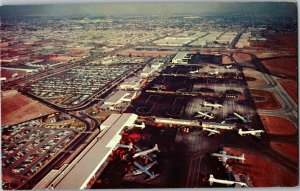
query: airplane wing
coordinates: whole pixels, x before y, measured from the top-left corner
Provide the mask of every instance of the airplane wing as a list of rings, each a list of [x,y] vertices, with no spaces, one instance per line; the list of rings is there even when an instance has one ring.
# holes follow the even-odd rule
[[[199,118],[205,116],[201,114],[199,114],[195,116],[195,118]]]
[[[207,135],[210,136],[216,134],[215,132],[209,131],[211,132]]]
[[[149,170],[151,168],[156,164],[157,164],[157,161],[155,161],[145,166],[145,169]]]
[[[221,158],[221,160],[223,165],[225,165],[226,162],[228,158],[224,156]]]
[[[135,148],[136,152],[142,152],[142,151],[138,146],[134,145],[132,146]],[[145,157],[147,160],[152,161],[154,160],[149,156],[148,157],[148,153],[147,155],[142,156]]]

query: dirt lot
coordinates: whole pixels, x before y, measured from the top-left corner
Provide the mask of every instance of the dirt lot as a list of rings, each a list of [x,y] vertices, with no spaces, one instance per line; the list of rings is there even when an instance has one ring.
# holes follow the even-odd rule
[[[284,187],[285,186],[294,186],[298,185],[298,179],[296,175],[294,175],[286,170],[284,168],[273,162],[265,159],[263,159],[256,155],[252,153],[243,150],[239,150],[230,148],[224,148],[225,151],[231,154],[238,155],[245,153],[245,160],[244,164],[237,164],[233,165],[233,171],[236,173],[243,173],[249,175],[253,185],[256,187],[273,187],[280,186]]]
[[[246,78],[248,85],[248,86],[253,87],[261,86],[265,86],[267,85],[266,81],[262,78],[261,73],[253,69],[248,68],[244,68],[243,71],[244,74]]]
[[[228,55],[223,55],[222,58],[222,64],[233,64],[234,63]]]
[[[269,142],[271,143],[271,147],[275,150],[291,159],[292,160],[296,162],[297,162],[298,158],[298,146],[295,144],[284,143],[274,142]]]
[[[268,33],[266,37],[276,43],[273,44],[277,45],[276,48],[284,48],[294,50],[298,49],[297,48],[297,33],[270,33],[269,35]]]
[[[287,120],[280,117],[273,116],[269,116],[261,115],[260,117],[267,133],[273,134],[286,135],[291,135],[297,132],[295,127],[293,123]]]
[[[126,56],[130,56],[128,55],[135,56],[143,56],[141,57],[146,56],[144,57],[151,56],[155,57],[162,56],[168,56],[172,54],[174,54],[177,52],[167,51],[152,51],[142,50],[140,51],[132,49],[128,49],[120,52],[118,52],[119,55]]]
[[[269,60],[262,61],[262,63],[271,73],[275,75],[279,75],[285,77],[289,77],[296,78],[297,76],[297,61],[296,57],[294,58],[284,58]]]
[[[268,39],[265,41],[250,41],[250,46],[253,47],[272,48],[278,50],[296,50],[297,46],[297,33],[270,33],[265,35],[265,37]]]
[[[6,77],[6,79],[8,79],[12,78],[12,75],[16,73],[18,73],[18,77],[19,76],[27,73],[23,71],[15,71],[11,70],[1,69],[1,77]]]
[[[41,104],[40,103],[18,93],[18,92],[14,90],[12,91],[7,91],[3,92],[1,100],[2,109],[1,116],[1,125],[5,125],[6,124],[11,125],[15,124],[34,118],[54,112],[55,111]]]
[[[236,61],[240,63],[241,62],[250,61],[251,59],[250,55],[242,53],[234,53],[233,56],[235,60],[236,58]]]
[[[259,100],[259,101],[254,99],[257,109],[272,110],[280,109],[282,107],[281,105],[274,94],[272,92],[263,90],[250,90],[252,95],[253,96],[257,96],[265,98],[267,100]]]
[[[297,103],[298,103],[298,95],[297,82],[296,82],[292,80],[291,80],[279,79],[281,80],[277,80],[280,84],[285,90],[293,100]]]

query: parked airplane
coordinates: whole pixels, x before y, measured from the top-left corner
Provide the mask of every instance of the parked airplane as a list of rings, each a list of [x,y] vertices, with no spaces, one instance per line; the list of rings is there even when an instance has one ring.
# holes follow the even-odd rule
[[[211,156],[216,157],[218,157],[221,162],[222,160],[222,164],[225,165],[226,161],[229,159],[234,159],[241,160],[243,163],[245,159],[244,154],[240,155],[242,156],[236,156],[227,154],[226,151],[220,151],[220,153],[212,153]]]
[[[134,124],[134,127],[144,129],[146,126],[144,122],[140,123],[142,124]]]
[[[245,116],[245,117],[238,114],[239,113],[234,112],[233,114],[238,118],[244,122],[244,123],[251,122],[250,117],[251,116]]]
[[[120,144],[117,144],[116,148],[120,147],[121,148],[126,148],[130,151],[133,147],[133,143],[130,142],[128,145],[122,144],[118,143]]]
[[[197,112],[198,114],[194,117],[197,118],[202,118],[203,116],[204,119],[209,118],[210,119],[214,119],[215,117],[212,113],[210,116],[208,112],[203,112],[199,111]]]
[[[166,85],[160,85],[156,84],[151,88],[159,90],[165,90],[167,88]]]
[[[215,104],[206,102],[207,101],[204,101],[203,106],[205,107],[218,108],[223,108],[223,105],[216,103]]]
[[[225,123],[224,121],[220,123],[212,122],[202,122],[202,127],[204,128],[215,129],[230,130],[234,129],[236,127],[235,124],[233,124]]]
[[[254,130],[244,131],[241,129],[239,129],[238,134],[242,136],[249,134],[256,136],[260,136],[262,135],[260,134],[265,132],[262,130]]]
[[[237,120],[241,120],[243,123],[247,123],[251,122],[251,115],[242,116],[237,113],[233,113],[234,116],[229,116],[225,118],[225,121]]]
[[[225,67],[228,69],[232,67],[232,65],[226,65]]]
[[[160,152],[158,148],[158,146],[156,143],[155,146],[151,149],[146,150],[142,151],[141,150],[139,151],[133,155],[133,158],[136,158],[142,156],[147,156],[148,154],[153,152],[156,151]]]
[[[200,71],[199,68],[198,70],[191,71],[188,73],[192,74],[196,74],[201,72]]]
[[[147,179],[147,181],[151,180],[157,177],[158,176],[160,175],[158,174],[154,174],[154,172],[150,173],[149,170],[151,168],[156,164],[157,164],[157,161],[155,161],[145,166],[143,166],[137,162],[135,160],[134,162],[134,166],[138,168],[134,170],[126,175],[127,176],[134,176],[139,175],[143,173],[144,173],[150,177],[150,178]]]
[[[217,70],[209,72],[209,75],[218,75],[220,73],[218,72],[220,71]]]
[[[234,181],[226,180],[219,179],[215,179],[213,175],[211,174],[209,178],[209,182],[212,187],[213,182],[214,183],[224,184],[228,185],[239,184],[240,186],[247,187],[247,184],[243,182]]]
[[[213,129],[203,128],[204,132],[205,131],[211,132],[207,135],[210,136],[215,134],[219,134],[221,133],[217,130]]]

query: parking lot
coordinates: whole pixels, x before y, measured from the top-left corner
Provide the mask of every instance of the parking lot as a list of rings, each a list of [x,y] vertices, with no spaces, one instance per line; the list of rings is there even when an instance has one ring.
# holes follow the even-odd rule
[[[29,89],[31,93],[39,97],[49,101],[62,107],[78,105],[100,90],[104,88],[114,81],[120,78],[131,71],[132,71],[139,66],[136,64],[115,64],[111,65],[93,64],[86,64],[81,66],[80,66],[38,81],[30,85]]]
[[[67,145],[75,138],[82,129],[73,127],[67,127],[64,125],[59,124],[55,125],[48,125],[45,123],[40,123],[40,119],[30,121],[12,126],[4,126],[2,129],[2,161],[3,183],[8,184],[11,189],[16,188],[24,184],[29,180],[51,160],[61,152],[62,152]]]

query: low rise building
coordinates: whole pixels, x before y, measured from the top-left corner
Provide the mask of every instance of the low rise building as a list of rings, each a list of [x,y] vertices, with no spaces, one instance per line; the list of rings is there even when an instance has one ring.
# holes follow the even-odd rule
[[[190,54],[189,56],[187,52],[180,52],[178,53],[177,54],[172,60],[172,63],[175,64],[188,64],[188,62],[191,58]]]
[[[140,74],[140,75],[142,78],[146,78],[152,75],[155,71],[155,69],[150,67],[146,66]]]
[[[132,77],[127,79],[122,83],[120,84],[119,89],[124,90],[138,90],[143,80],[141,78],[137,77]]]
[[[153,62],[155,63],[151,64],[151,68],[154,68],[155,70],[159,70],[159,68],[164,64],[161,62]]]
[[[154,120],[155,123],[162,124],[172,125],[185,126],[193,126],[200,127],[200,123],[196,120],[191,120],[179,119],[169,118],[155,117]]]
[[[112,109],[117,105],[122,103],[123,102],[130,102],[136,96],[136,92],[132,92],[120,90],[116,92],[107,99],[105,100],[103,105],[100,107],[104,108],[108,108]]]

